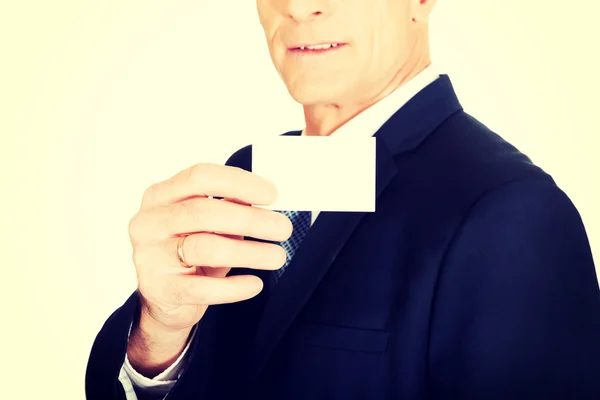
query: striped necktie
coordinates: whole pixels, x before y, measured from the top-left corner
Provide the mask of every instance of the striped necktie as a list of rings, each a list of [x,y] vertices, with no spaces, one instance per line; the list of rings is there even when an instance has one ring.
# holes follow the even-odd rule
[[[311,225],[311,211],[278,211],[290,218],[293,226],[293,232],[289,239],[279,244],[285,249],[287,256],[284,266],[278,270],[274,271],[274,280],[276,284],[283,274],[285,269],[291,261],[291,259],[303,240]]]

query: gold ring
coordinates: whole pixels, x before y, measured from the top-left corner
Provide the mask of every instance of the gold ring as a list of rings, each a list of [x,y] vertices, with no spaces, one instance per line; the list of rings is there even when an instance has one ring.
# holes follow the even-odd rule
[[[183,267],[188,268],[192,267],[186,261],[183,252],[183,246],[185,239],[190,235],[184,235],[179,238],[177,245],[177,254],[179,261]]]

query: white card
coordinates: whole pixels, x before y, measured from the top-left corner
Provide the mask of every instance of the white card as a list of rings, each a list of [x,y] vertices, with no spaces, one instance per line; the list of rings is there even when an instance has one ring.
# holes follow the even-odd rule
[[[375,212],[376,184],[376,137],[360,138],[350,138],[330,136],[278,136],[260,140],[252,143],[252,172],[271,181],[278,190],[277,200],[273,204],[266,206],[254,205],[258,207],[273,210],[303,211]]]

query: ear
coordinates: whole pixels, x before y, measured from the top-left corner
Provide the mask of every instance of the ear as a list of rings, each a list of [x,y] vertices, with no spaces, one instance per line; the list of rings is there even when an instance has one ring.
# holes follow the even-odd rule
[[[424,23],[428,23],[429,17],[436,2],[436,0],[410,0],[411,6],[411,13],[413,22]]]

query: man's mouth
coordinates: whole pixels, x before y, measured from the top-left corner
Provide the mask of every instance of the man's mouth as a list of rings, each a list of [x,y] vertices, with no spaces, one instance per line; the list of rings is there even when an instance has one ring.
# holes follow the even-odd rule
[[[315,54],[320,54],[333,51],[345,46],[345,43],[321,43],[323,44],[307,45],[298,45],[290,48],[289,50],[294,53],[299,54],[304,54],[308,55]]]

